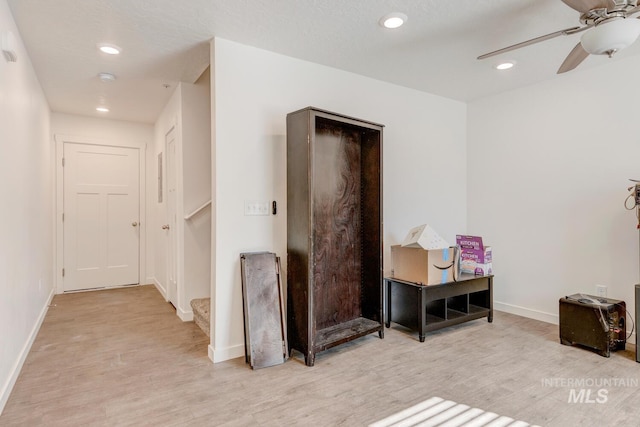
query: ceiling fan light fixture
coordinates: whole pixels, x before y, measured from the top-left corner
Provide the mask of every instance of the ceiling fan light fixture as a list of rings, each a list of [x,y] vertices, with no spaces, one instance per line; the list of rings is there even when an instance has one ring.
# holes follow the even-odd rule
[[[390,29],[394,29],[399,27],[403,25],[407,21],[408,17],[404,14],[399,12],[395,12],[386,15],[379,19],[379,23],[382,27]]]
[[[636,19],[612,19],[593,28],[584,33],[581,38],[581,44],[585,51],[591,54],[598,55],[606,54],[611,55],[617,51],[626,48],[635,42],[640,35],[640,20]]]

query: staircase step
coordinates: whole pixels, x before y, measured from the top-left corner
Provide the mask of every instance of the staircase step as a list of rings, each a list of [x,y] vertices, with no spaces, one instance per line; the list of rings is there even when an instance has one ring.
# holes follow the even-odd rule
[[[207,336],[210,336],[210,298],[202,298],[198,299],[194,299],[190,302],[194,315],[194,320],[196,324],[200,327]]]

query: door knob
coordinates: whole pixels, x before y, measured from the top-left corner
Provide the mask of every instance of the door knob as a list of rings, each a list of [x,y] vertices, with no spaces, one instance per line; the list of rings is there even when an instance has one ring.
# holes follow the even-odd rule
[[[165,230],[168,230],[170,228],[168,224],[164,225],[161,227],[161,228]]]
[[[135,227],[138,225],[138,222],[132,222],[132,226]]]

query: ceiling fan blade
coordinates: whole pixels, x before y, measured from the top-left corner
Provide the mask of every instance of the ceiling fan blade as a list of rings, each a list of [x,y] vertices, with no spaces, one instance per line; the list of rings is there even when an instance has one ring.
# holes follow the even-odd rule
[[[566,35],[573,34],[589,27],[573,27],[562,30],[558,31],[545,35],[541,36],[519,43],[494,51],[478,56],[477,60],[478,59],[483,59],[494,56],[517,49],[537,43],[557,37],[561,35]]]
[[[615,7],[615,0],[562,0],[565,4],[581,13],[587,12],[593,9],[605,8],[609,9]]]
[[[566,58],[556,73],[559,74],[564,73],[572,70],[585,60],[590,54],[583,48],[581,43],[579,42],[573,49]]]

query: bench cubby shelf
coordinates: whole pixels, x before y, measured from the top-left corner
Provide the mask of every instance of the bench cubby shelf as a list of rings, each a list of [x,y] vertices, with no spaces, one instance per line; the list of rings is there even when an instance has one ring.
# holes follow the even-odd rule
[[[419,332],[419,341],[424,342],[426,332],[432,331],[476,319],[486,317],[490,323],[493,319],[493,276],[482,276],[462,275],[457,281],[434,285],[423,285],[394,278],[386,278],[387,304],[387,313],[386,326],[390,327],[391,322],[397,323]]]

